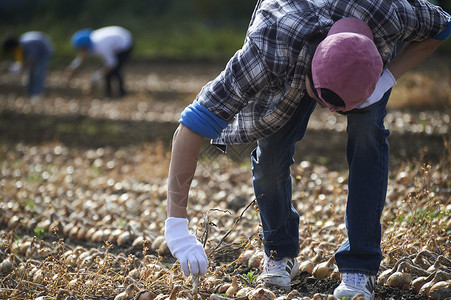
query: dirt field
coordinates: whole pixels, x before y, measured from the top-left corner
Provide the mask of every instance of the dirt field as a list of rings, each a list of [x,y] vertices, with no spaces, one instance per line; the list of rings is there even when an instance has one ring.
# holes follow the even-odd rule
[[[161,235],[164,218],[165,182],[168,166],[170,141],[181,111],[193,100],[200,88],[222,70],[224,63],[174,62],[134,62],[127,67],[126,79],[130,94],[120,99],[103,98],[101,88],[90,95],[84,93],[94,66],[88,66],[69,84],[61,70],[50,69],[45,97],[32,101],[25,97],[23,79],[0,75],[0,153],[2,191],[0,195],[0,262],[12,252],[10,241],[36,235],[37,223],[50,217],[59,220],[60,232],[55,236],[50,229],[38,235],[55,253],[59,237],[64,238],[66,250],[102,248],[105,241],[83,238],[64,230],[64,225],[106,228],[136,228],[134,239],[146,235],[151,242]],[[451,197],[450,171],[451,61],[448,57],[433,57],[397,84],[386,120],[386,125],[390,130],[391,170],[387,208],[384,214],[384,256],[397,260],[420,251],[429,241],[418,236],[418,245],[407,251],[408,237],[417,236],[414,229],[398,228],[399,232],[404,232],[406,240],[401,248],[394,245],[395,234],[390,227],[395,216],[418,217],[415,212],[426,207],[437,212],[437,223],[450,225]],[[312,240],[331,243],[322,260],[332,255],[333,249],[343,241],[343,218],[346,195],[346,146],[345,117],[316,108],[303,142],[298,143],[293,169],[294,199],[301,214],[301,237],[314,252],[304,251],[303,258],[312,258],[317,251]],[[210,147],[206,141],[199,164],[198,178],[193,185],[191,226],[195,229],[210,208],[232,211],[228,218],[222,211],[211,214],[212,221],[219,227],[211,232],[212,244],[231,229],[231,220],[244,213],[245,218],[227,241],[233,251],[217,253],[212,264],[216,266],[227,265],[224,280],[256,270],[245,264],[238,268],[235,261],[244,250],[232,242],[244,236],[253,251],[261,250],[255,238],[259,222],[254,207],[245,213],[242,208],[253,199],[248,156],[254,145],[233,146],[226,157]],[[4,274],[0,274],[0,299],[8,299],[11,290],[17,300],[47,295],[54,297],[64,289],[75,299],[113,299],[126,288],[124,274],[117,268],[112,289],[81,292],[67,284],[38,284],[20,288],[19,280]],[[309,299],[316,293],[331,294],[339,280],[330,278],[320,280],[304,272],[297,276],[292,287]],[[378,285],[376,289],[376,299],[428,299],[408,289]],[[143,247],[134,245],[131,240],[123,244],[116,244],[109,250],[116,258],[120,253],[144,260]],[[449,231],[437,231],[429,228],[439,242],[431,250],[449,257]],[[128,296],[133,299],[138,290],[150,290],[167,296],[171,289],[141,278],[135,282],[139,288]],[[69,267],[64,263],[64,270],[60,272],[67,277],[80,274],[80,266]],[[165,250],[160,253],[165,266],[170,268],[174,260]],[[204,281],[200,289],[203,298],[213,294]],[[48,256],[31,253],[29,259],[47,261]],[[386,261],[381,271],[394,266],[394,261]],[[432,189],[434,196],[423,196],[426,189]],[[431,199],[438,203],[424,204],[424,197]],[[159,248],[149,247],[149,253],[156,254]],[[191,289],[191,282],[183,282],[184,286]],[[24,262],[28,256],[24,253],[21,257]],[[275,295],[285,295],[278,290]]]

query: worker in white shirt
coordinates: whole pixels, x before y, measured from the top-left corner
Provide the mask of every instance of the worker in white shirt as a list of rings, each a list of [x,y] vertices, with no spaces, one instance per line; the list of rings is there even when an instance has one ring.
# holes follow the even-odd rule
[[[83,29],[74,33],[71,40],[72,47],[78,51],[78,54],[68,67],[70,79],[72,77],[75,70],[78,69],[87,56],[91,55],[96,56],[102,59],[103,65],[92,75],[90,83],[90,91],[103,78],[105,78],[105,89],[107,97],[112,97],[112,81],[114,77],[117,80],[119,97],[125,96],[126,92],[124,84],[124,79],[122,73],[122,69],[125,63],[129,59],[133,46],[133,38],[131,33],[126,29],[119,26],[109,26],[94,30],[90,29]]]

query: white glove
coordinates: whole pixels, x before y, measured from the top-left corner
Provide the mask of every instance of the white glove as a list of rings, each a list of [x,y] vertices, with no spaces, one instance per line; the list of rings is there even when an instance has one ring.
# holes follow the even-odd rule
[[[101,69],[98,70],[92,75],[91,80],[91,85],[94,85],[100,80],[104,77],[104,71]]]
[[[387,91],[395,85],[396,85],[396,80],[388,69],[385,69],[385,70],[380,78],[377,83],[375,88],[373,92],[368,99],[356,107],[359,108],[363,108],[373,104],[379,101]]]
[[[19,74],[22,70],[22,64],[19,62],[15,62],[15,63],[11,65],[8,69],[9,72],[15,75]]]
[[[179,218],[171,217],[165,220],[165,236],[167,244],[173,256],[179,260],[183,272],[185,276],[193,275],[195,276],[205,274],[208,266],[208,260],[204,250],[201,244],[194,235],[189,233],[188,228],[188,220],[185,218]]]
[[[75,70],[75,69],[79,68],[83,61],[83,58],[81,56],[77,56],[70,64],[68,68],[71,70]]]

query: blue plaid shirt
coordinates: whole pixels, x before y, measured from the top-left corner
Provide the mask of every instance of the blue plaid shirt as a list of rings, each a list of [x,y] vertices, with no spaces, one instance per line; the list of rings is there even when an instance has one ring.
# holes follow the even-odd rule
[[[287,122],[305,93],[305,77],[312,35],[319,33],[325,36],[334,22],[345,17],[354,17],[365,21],[372,30],[375,43],[386,67],[391,58],[395,43],[401,41],[419,41],[436,36],[444,30],[451,21],[450,16],[437,7],[424,0],[260,0],[253,14],[243,46],[231,59],[222,73],[215,79],[204,86],[193,104],[186,109],[180,122],[188,127],[207,128],[208,135],[201,128],[197,133],[214,139],[214,144],[238,144],[251,142],[265,137],[275,132]],[[202,112],[195,108],[200,106],[207,109],[208,118],[202,117]],[[209,119],[215,120],[213,127]],[[194,122],[198,126],[189,126]]]

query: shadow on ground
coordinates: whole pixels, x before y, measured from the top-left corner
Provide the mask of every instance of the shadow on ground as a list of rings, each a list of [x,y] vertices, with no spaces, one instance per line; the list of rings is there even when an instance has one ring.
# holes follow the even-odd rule
[[[59,115],[31,114],[13,111],[2,111],[0,115],[0,137],[2,142],[13,143],[36,144],[53,141],[58,141],[69,147],[81,147],[90,148],[109,147],[116,148],[161,141],[169,152],[173,133],[177,126],[178,122],[161,122],[105,119],[92,118],[85,115]],[[298,142],[295,157],[296,162],[304,160],[326,165],[331,169],[341,170],[347,167],[345,158],[347,137],[345,132],[309,129],[306,134],[303,141]],[[404,162],[421,159],[426,163],[436,163],[445,155],[446,151],[444,136],[410,133],[406,132],[402,133],[392,132],[389,138],[391,153],[391,165],[398,165]],[[255,144],[228,147],[227,156],[236,161],[246,161]],[[206,143],[205,144],[201,155],[213,158],[223,153]]]

